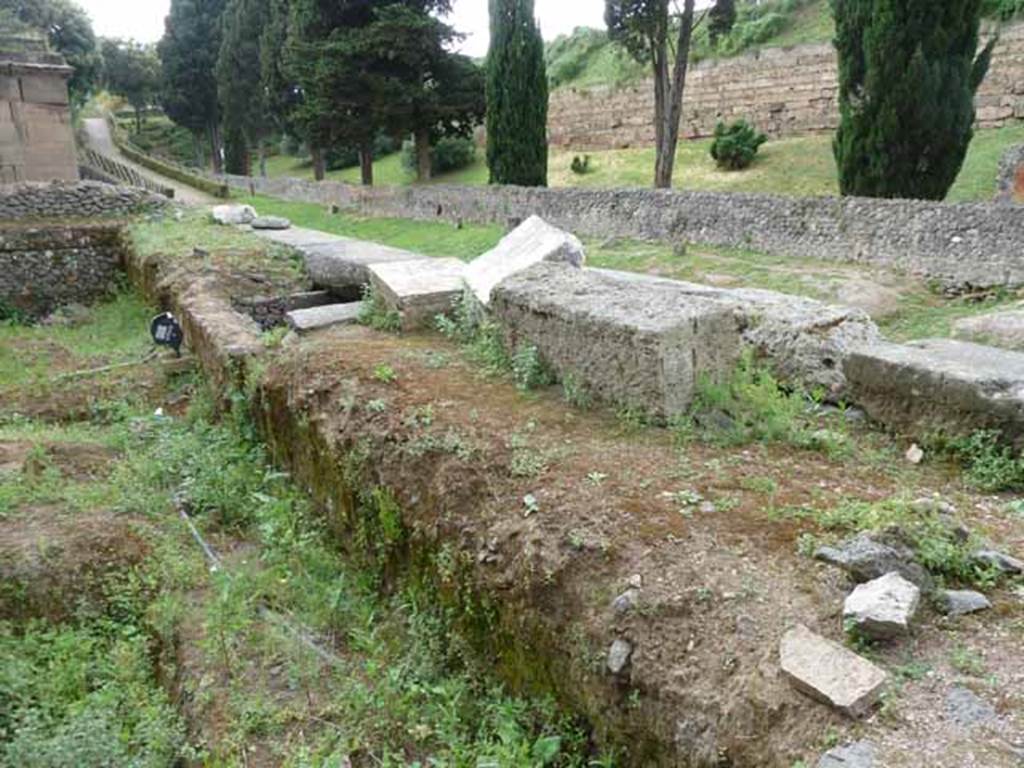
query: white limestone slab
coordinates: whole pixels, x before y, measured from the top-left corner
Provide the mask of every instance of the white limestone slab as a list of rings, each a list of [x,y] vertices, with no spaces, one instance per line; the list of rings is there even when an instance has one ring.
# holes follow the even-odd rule
[[[481,304],[488,305],[492,289],[505,278],[543,261],[564,262],[580,268],[586,259],[582,243],[573,235],[551,225],[534,214],[508,234],[491,250],[475,259],[466,267],[465,278],[467,284]]]
[[[370,283],[376,293],[389,309],[397,311],[402,320],[402,329],[409,329],[429,324],[435,315],[448,311],[463,291],[465,264],[459,260],[452,258],[418,259],[371,264],[367,266],[370,276]]]

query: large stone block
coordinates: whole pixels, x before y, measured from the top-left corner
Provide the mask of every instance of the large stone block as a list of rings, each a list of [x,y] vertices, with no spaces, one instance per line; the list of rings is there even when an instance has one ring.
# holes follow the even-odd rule
[[[564,264],[543,263],[503,280],[491,293],[491,311],[500,322],[510,349],[532,344],[563,381],[573,379],[599,400],[641,409],[657,417],[669,417],[686,411],[692,402],[700,375],[719,379],[728,375],[740,355],[742,320],[731,307],[714,300],[687,294],[683,285],[669,281],[633,281],[605,271],[577,269]]]
[[[682,303],[692,300],[713,301],[734,311],[741,319],[744,341],[755,349],[758,356],[769,364],[779,378],[788,383],[810,389],[821,389],[836,399],[845,393],[846,383],[843,373],[843,362],[853,349],[876,342],[881,338],[877,327],[863,311],[847,307],[834,306],[802,297],[765,290],[721,288],[630,273],[596,270],[632,285],[665,284],[673,287]]]
[[[504,237],[497,246],[472,261],[466,268],[465,277],[467,285],[481,303],[485,306],[489,304],[492,289],[505,278],[543,261],[564,262],[579,267],[583,265],[585,255],[582,243],[573,235],[550,225],[534,214]]]
[[[38,104],[67,105],[69,101],[67,84],[65,78],[59,74],[46,72],[38,74],[22,74],[20,78],[20,84],[22,99],[25,103]]]
[[[996,429],[1002,431],[1005,438],[1019,444],[1024,438],[1024,354],[950,339],[930,339],[902,345],[882,342],[854,351],[843,364],[852,397],[871,417],[893,429],[916,435],[932,434],[965,435],[980,429]]]
[[[370,242],[344,238],[316,243],[308,243],[298,247],[304,258],[308,274],[315,285],[339,293],[359,293],[371,280],[370,265],[403,263],[429,259],[414,253]]]
[[[804,626],[799,625],[784,635],[780,643],[780,665],[783,673],[797,690],[852,717],[860,717],[868,713],[880,697],[888,675],[883,670],[839,644],[817,635]]]
[[[361,302],[356,302],[333,304],[297,309],[286,313],[286,320],[289,326],[297,332],[302,333],[343,324],[351,324],[357,322],[361,311]]]
[[[397,312],[401,319],[402,329],[407,330],[429,325],[435,316],[449,311],[464,289],[464,263],[454,258],[435,259],[420,258],[412,260],[386,261],[367,265],[370,277],[370,284],[379,298],[388,308]]]

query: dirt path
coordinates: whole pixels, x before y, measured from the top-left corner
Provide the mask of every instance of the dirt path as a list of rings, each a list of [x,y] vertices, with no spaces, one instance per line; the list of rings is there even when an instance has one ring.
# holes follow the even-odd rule
[[[216,202],[213,197],[181,182],[163,176],[130,160],[119,151],[113,141],[107,121],[103,118],[86,118],[83,122],[84,131],[91,149],[108,156],[132,168],[145,177],[155,182],[174,189],[175,200],[186,205],[208,205]]]

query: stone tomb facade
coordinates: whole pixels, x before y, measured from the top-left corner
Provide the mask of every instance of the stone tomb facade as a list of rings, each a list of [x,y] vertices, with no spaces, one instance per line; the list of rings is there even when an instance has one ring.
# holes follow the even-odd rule
[[[79,178],[67,83],[73,71],[60,55],[46,51],[42,41],[26,37],[14,37],[0,32],[0,184],[29,181],[74,180]]]

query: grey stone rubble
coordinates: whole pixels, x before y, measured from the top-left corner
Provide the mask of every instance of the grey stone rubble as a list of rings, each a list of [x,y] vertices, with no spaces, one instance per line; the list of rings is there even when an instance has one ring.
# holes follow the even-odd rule
[[[878,578],[894,571],[918,586],[927,588],[931,583],[931,578],[927,571],[915,561],[914,554],[910,548],[897,541],[883,540],[880,535],[870,532],[862,532],[846,540],[835,547],[829,546],[819,547],[814,554],[814,558],[840,567],[856,581],[863,582]]]
[[[780,664],[783,674],[797,690],[852,717],[863,717],[878,702],[888,676],[883,670],[839,644],[817,635],[803,625],[798,625],[783,635],[780,644]]]
[[[368,265],[371,287],[389,309],[396,311],[399,315],[403,329],[407,330],[429,325],[436,315],[448,312],[464,290],[464,264],[460,260],[451,258],[377,262]]]
[[[732,309],[710,299],[696,298],[685,300],[679,289],[668,281],[628,283],[602,271],[577,269],[563,264],[542,263],[504,279],[491,294],[491,311],[501,326],[510,351],[533,345],[562,381],[574,381],[600,400],[643,410],[655,416],[665,418],[685,412],[692,402],[700,374],[723,377],[729,374],[739,356],[741,324]]]
[[[256,217],[256,212],[254,208],[248,205],[228,204],[214,206],[211,211],[211,215],[215,222],[222,225],[235,225],[250,224]]]
[[[817,763],[816,768],[875,768],[876,749],[873,743],[866,740],[862,740],[850,744],[838,746],[831,749],[822,756]]]
[[[935,601],[938,608],[944,613],[950,616],[955,617],[989,609],[991,605],[990,601],[981,593],[970,590],[939,590],[935,595]]]
[[[548,224],[538,216],[533,215],[504,237],[494,248],[475,259],[467,265],[465,272],[466,284],[483,306],[489,305],[492,289],[505,278],[542,261],[563,262],[580,268],[585,260],[583,245],[576,237]]]
[[[99,216],[119,216],[147,211],[164,209],[168,203],[166,198],[135,187],[118,186],[94,181],[74,182],[28,182],[0,185],[0,220],[14,220],[64,218],[77,218]]]
[[[1016,575],[1024,573],[1024,562],[1010,555],[991,549],[984,549],[976,551],[972,555],[972,560],[982,565],[996,569],[1001,572],[1008,575]]]
[[[1016,441],[1024,437],[1024,354],[947,339],[932,339],[900,345],[885,342],[855,349],[845,361],[844,369],[852,398],[873,418],[894,429],[919,434],[937,432],[953,435],[965,435],[980,429],[998,429],[1008,439]]]
[[[1018,351],[1024,351],[1024,309],[1010,309],[958,319],[953,325],[953,334],[956,338]]]
[[[957,686],[951,689],[946,698],[946,710],[952,720],[963,727],[972,727],[996,720],[996,713],[994,707],[980,698],[969,689]]]
[[[616,613],[621,614],[627,613],[635,608],[639,600],[640,594],[640,588],[631,587],[615,598],[612,604],[613,609]]]
[[[626,669],[629,664],[633,652],[633,648],[630,642],[621,638],[617,638],[612,642],[607,654],[607,669],[614,675],[621,675]]]
[[[291,223],[289,219],[277,216],[258,216],[251,220],[250,225],[254,230],[285,230],[291,228]]]
[[[857,586],[845,600],[843,610],[844,628],[856,630],[861,636],[874,640],[887,640],[907,634],[920,602],[920,589],[894,571],[883,576]]]
[[[341,324],[351,324],[357,322],[361,311],[361,302],[351,302],[347,303],[331,304],[296,310],[286,313],[286,323],[294,330],[301,333]]]

